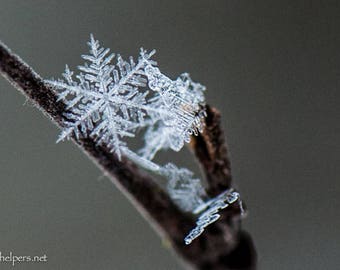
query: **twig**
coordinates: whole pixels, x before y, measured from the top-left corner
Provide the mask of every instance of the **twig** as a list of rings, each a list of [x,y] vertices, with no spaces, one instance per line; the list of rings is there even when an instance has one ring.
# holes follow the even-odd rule
[[[185,246],[183,239],[194,225],[193,217],[181,211],[172,201],[166,192],[162,190],[150,176],[140,170],[130,161],[123,157],[121,161],[105,147],[96,145],[92,139],[84,138],[77,140],[73,138],[73,142],[91,159],[130,200],[162,237],[166,238],[177,253],[181,257],[188,267],[195,269],[256,269],[256,253],[251,238],[245,233],[240,230],[239,209],[226,211],[221,221],[210,226],[203,235],[196,240],[189,246]],[[0,73],[11,83],[28,98],[47,116],[58,126],[62,125],[65,106],[62,102],[57,102],[56,95],[51,87],[21,59],[0,42]],[[219,115],[215,109],[207,107],[208,116],[204,133],[195,140],[192,145],[194,150],[206,173],[209,184],[209,192],[212,196],[231,186],[230,165],[223,137],[223,133],[219,127]]]
[[[231,183],[232,179],[231,174],[231,166],[226,144],[220,122],[221,117],[218,110],[207,105],[206,108],[207,116],[205,120],[205,127],[204,132],[196,136],[191,139],[190,145],[203,168],[205,172],[209,187],[208,193],[212,196],[216,196],[225,190],[231,188]]]

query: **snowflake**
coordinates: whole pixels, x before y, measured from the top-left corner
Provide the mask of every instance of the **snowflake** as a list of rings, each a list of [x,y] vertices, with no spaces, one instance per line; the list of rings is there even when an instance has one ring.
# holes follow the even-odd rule
[[[93,137],[99,145],[104,143],[120,157],[121,156],[122,148],[126,147],[126,143],[121,140],[124,137],[134,137],[136,129],[145,125],[144,120],[146,110],[150,109],[146,104],[146,96],[148,92],[140,92],[139,89],[146,86],[146,81],[145,74],[143,70],[146,64],[152,65],[156,63],[149,58],[156,52],[154,50],[149,53],[141,49],[140,56],[136,65],[132,57],[129,62],[124,61],[122,57],[118,54],[116,67],[110,63],[115,55],[109,53],[109,49],[101,48],[98,42],[91,35],[91,39],[88,44],[90,48],[90,55],[83,55],[82,58],[89,62],[77,68],[83,72],[76,76],[79,81],[74,81],[72,77],[73,74],[67,66],[63,75],[66,81],[61,80],[57,81],[50,81],[53,85],[62,90],[59,96],[59,100],[63,100],[66,105],[69,112],[65,114],[67,121],[65,121],[65,127],[58,140],[59,141],[69,137],[73,133],[77,139],[80,135]]]
[[[217,211],[227,206],[225,197],[218,199],[209,199],[203,187],[200,179],[194,177],[193,173],[185,168],[179,168],[171,162],[163,166],[152,161],[159,150],[171,149],[175,151],[181,150],[185,142],[189,142],[192,135],[196,135],[203,130],[203,119],[206,115],[204,108],[205,103],[204,92],[206,87],[193,81],[187,73],[181,74],[175,81],[160,72],[156,62],[150,58],[155,54],[155,50],[148,52],[142,48],[136,63],[131,56],[128,61],[100,46],[99,42],[92,35],[89,42],[90,54],[81,56],[85,61],[84,65],[78,66],[80,73],[74,77],[72,72],[67,66],[62,79],[57,81],[52,80],[46,81],[54,86],[58,95],[58,100],[66,105],[64,127],[58,141],[74,136],[77,139],[84,137],[92,137],[98,145],[104,145],[117,155],[120,160],[122,154],[143,168],[165,177],[168,181],[167,188],[169,195],[182,210],[197,214],[194,209],[209,208],[198,220],[197,226],[186,239],[187,244],[203,232],[204,228],[219,217]],[[134,137],[139,130],[145,130],[144,146],[137,152],[131,150],[123,139],[127,137]],[[116,64],[111,63],[116,57]]]

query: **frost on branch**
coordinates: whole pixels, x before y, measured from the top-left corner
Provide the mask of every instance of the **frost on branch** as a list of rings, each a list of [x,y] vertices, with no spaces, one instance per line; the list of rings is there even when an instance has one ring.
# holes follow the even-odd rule
[[[150,101],[153,107],[166,111],[166,113],[152,118],[161,120],[156,122],[148,129],[146,138],[146,144],[142,152],[145,157],[152,158],[154,154],[153,153],[158,151],[157,147],[155,148],[155,143],[150,140],[151,137],[162,137],[162,140],[158,139],[158,148],[170,148],[175,151],[179,151],[183,146],[185,142],[190,142],[190,137],[193,133],[197,136],[198,132],[202,132],[202,120],[205,116],[205,111],[199,107],[205,102],[203,92],[206,88],[198,83],[194,83],[187,72],[183,74],[174,81],[162,74],[158,68],[151,65],[147,65],[145,71],[150,89],[158,94]]]
[[[173,200],[179,205],[181,205],[183,210],[192,212],[197,207],[203,204],[204,200],[207,196],[203,187],[201,183],[200,179],[194,178],[193,173],[189,170],[185,168],[177,168],[173,163],[169,163],[161,169],[164,175],[168,178],[168,182],[167,187],[170,195]]]
[[[231,204],[239,200],[241,208],[241,212],[243,212],[240,197],[238,192],[232,190],[228,190],[214,198],[202,204],[196,209],[194,211],[195,214],[201,214],[196,222],[196,227],[186,236],[184,240],[187,245],[189,244],[196,238],[203,233],[205,228],[212,223],[218,220],[220,216],[219,211],[227,207]]]
[[[199,219],[196,227],[185,240],[190,242],[202,232],[204,228],[219,217],[218,210],[227,207],[226,199],[209,199],[203,187],[200,179],[194,177],[193,173],[185,168],[179,168],[171,162],[164,166],[157,164],[153,160],[158,151],[170,149],[177,151],[181,150],[185,142],[189,142],[192,135],[196,135],[203,130],[203,119],[206,115],[204,108],[205,102],[204,94],[205,86],[192,81],[188,73],[183,73],[176,80],[172,80],[160,71],[156,62],[151,59],[155,51],[148,52],[142,49],[136,62],[130,57],[128,61],[100,46],[98,41],[92,36],[88,43],[91,53],[82,56],[86,63],[78,67],[80,73],[74,77],[73,73],[67,66],[62,80],[47,82],[55,87],[58,94],[58,101],[65,103],[66,107],[64,127],[58,141],[74,136],[76,139],[90,137],[99,145],[104,145],[117,155],[119,159],[123,155],[132,160],[141,167],[167,178],[167,189],[170,196],[179,207],[185,211],[192,212],[203,207],[208,209]],[[145,131],[144,146],[137,152],[132,151],[123,138],[134,137],[138,131]],[[112,63],[116,57],[116,64]]]

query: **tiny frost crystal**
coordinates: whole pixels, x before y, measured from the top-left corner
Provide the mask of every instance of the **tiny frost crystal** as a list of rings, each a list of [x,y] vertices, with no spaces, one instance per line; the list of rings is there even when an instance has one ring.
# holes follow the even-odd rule
[[[64,127],[58,141],[74,136],[77,140],[81,137],[92,137],[98,145],[104,145],[117,155],[119,159],[124,155],[142,167],[166,178],[168,193],[180,208],[184,210],[200,216],[195,227],[184,240],[187,245],[203,232],[204,228],[219,218],[218,211],[239,199],[239,195],[236,191],[228,190],[215,198],[208,198],[200,179],[194,177],[193,173],[185,168],[179,168],[171,162],[163,166],[152,161],[158,151],[169,149],[179,152],[186,142],[190,142],[190,137],[203,131],[203,119],[206,115],[205,109],[204,86],[193,81],[187,73],[181,74],[175,81],[160,72],[156,62],[150,58],[155,54],[155,50],[148,52],[141,48],[137,62],[131,56],[128,61],[100,46],[99,42],[91,35],[89,43],[90,54],[81,56],[86,62],[78,68],[81,72],[73,78],[73,73],[67,66],[63,75],[64,79],[56,81],[52,80],[48,81],[58,91],[58,101],[64,102],[66,107]],[[123,139],[127,137],[134,137],[139,130],[145,130],[144,147],[137,152],[132,151]],[[116,56],[116,64],[111,63]]]

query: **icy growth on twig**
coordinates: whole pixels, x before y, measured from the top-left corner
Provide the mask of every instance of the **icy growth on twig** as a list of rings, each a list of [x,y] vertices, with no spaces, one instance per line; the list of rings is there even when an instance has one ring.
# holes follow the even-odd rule
[[[74,80],[72,71],[67,67],[63,75],[64,79],[56,81],[47,81],[57,88],[59,97],[58,101],[63,101],[66,105],[64,128],[58,140],[59,141],[74,135],[77,140],[81,137],[92,137],[97,143],[107,147],[119,157],[125,155],[144,168],[166,177],[169,181],[167,186],[169,193],[182,209],[190,211],[197,207],[205,196],[204,190],[199,179],[193,177],[193,173],[186,169],[179,168],[172,164],[164,166],[156,164],[152,160],[158,151],[170,148],[178,152],[183,146],[185,142],[189,142],[192,134],[197,135],[202,129],[202,121],[205,116],[204,106],[205,102],[203,93],[206,87],[192,81],[189,75],[185,73],[179,76],[176,80],[172,80],[166,76],[156,67],[157,63],[150,58],[156,51],[148,52],[141,49],[136,63],[131,56],[127,62],[120,55],[116,55],[116,64],[111,63],[115,56],[110,50],[101,47],[98,41],[91,35],[89,43],[90,53],[81,57],[87,62],[77,68],[81,71]],[[125,137],[134,137],[136,132],[145,129],[145,144],[138,154],[132,151],[124,140]]]
[[[145,145],[141,151],[143,158],[152,159],[158,150],[170,148],[178,152],[183,146],[185,142],[190,142],[190,135],[202,130],[202,118],[206,115],[203,109],[205,87],[198,83],[193,82],[188,74],[183,74],[174,81],[160,73],[159,69],[155,66],[156,62],[150,59],[155,51],[147,52],[141,48],[139,59],[136,63],[131,56],[127,62],[118,54],[116,66],[111,63],[115,55],[110,53],[109,49],[103,49],[91,34],[91,39],[88,43],[90,50],[90,54],[81,56],[87,62],[77,68],[82,72],[76,76],[77,80],[73,80],[73,73],[66,67],[63,80],[49,82],[60,90],[59,99],[64,101],[69,112],[65,114],[66,120],[64,129],[60,136],[58,141],[68,138],[73,134],[76,138],[89,136],[95,139],[98,144],[105,144],[120,157],[123,149],[127,144],[121,140],[125,137],[134,137],[138,128],[147,128]],[[149,139],[157,136],[161,137],[155,140]],[[151,90],[147,89],[147,84]]]
[[[196,231],[202,232],[205,227],[218,218],[217,210],[225,208],[228,204],[214,203],[216,199],[203,203],[208,199],[200,179],[194,177],[193,173],[185,168],[179,168],[171,163],[163,166],[152,161],[156,154],[161,150],[171,149],[175,151],[180,151],[185,142],[189,142],[192,135],[196,135],[203,130],[203,119],[206,115],[205,109],[204,86],[192,81],[188,73],[183,73],[176,80],[172,80],[160,71],[156,62],[151,59],[155,51],[148,52],[142,49],[136,62],[131,56],[128,61],[100,46],[99,42],[92,36],[88,44],[91,52],[87,55],[81,55],[86,62],[78,68],[81,72],[73,78],[73,73],[67,66],[63,75],[64,79],[56,81],[46,81],[56,88],[59,98],[66,106],[64,127],[58,141],[73,136],[77,139],[91,137],[97,144],[106,146],[120,158],[124,155],[145,169],[167,178],[167,189],[170,196],[181,209],[192,212],[197,208],[210,207],[208,212],[199,219]],[[136,131],[145,130],[144,145],[137,153],[129,148],[123,138],[130,137],[135,137]],[[204,218],[207,214],[211,215],[208,223]],[[189,236],[193,239],[196,233],[192,232]],[[116,64],[111,63],[116,57]]]
[[[177,168],[173,163],[169,163],[161,169],[161,173],[167,177],[168,181],[167,187],[170,195],[173,200],[179,205],[181,205],[183,210],[188,211],[192,211],[200,205],[203,204],[204,200],[207,196],[199,178],[194,178],[193,173],[189,170],[185,168]]]
[[[190,136],[193,134],[198,135],[199,132],[202,132],[202,118],[205,117],[205,112],[199,108],[205,102],[203,92],[206,88],[200,84],[193,82],[187,73],[182,74],[176,81],[173,81],[161,73],[159,69],[150,65],[146,65],[145,71],[150,89],[157,93],[156,97],[151,100],[153,106],[157,108],[165,108],[169,110],[167,114],[163,114],[159,115],[160,121],[156,123],[147,131],[146,144],[142,152],[144,156],[152,158],[153,154],[159,147],[164,148],[170,148],[175,151],[179,151],[183,146],[185,142],[190,142]],[[165,135],[156,148],[147,143],[155,144],[150,139],[151,136],[160,136]]]
[[[219,219],[220,215],[218,212],[223,209],[227,207],[238,200],[241,202],[240,198],[239,193],[231,189],[226,191],[214,198],[201,205],[196,209],[194,211],[195,214],[201,214],[196,222],[196,227],[190,231],[190,233],[184,238],[186,245],[190,244],[193,240],[203,233],[205,228],[212,223]],[[241,206],[241,213],[243,210]]]

